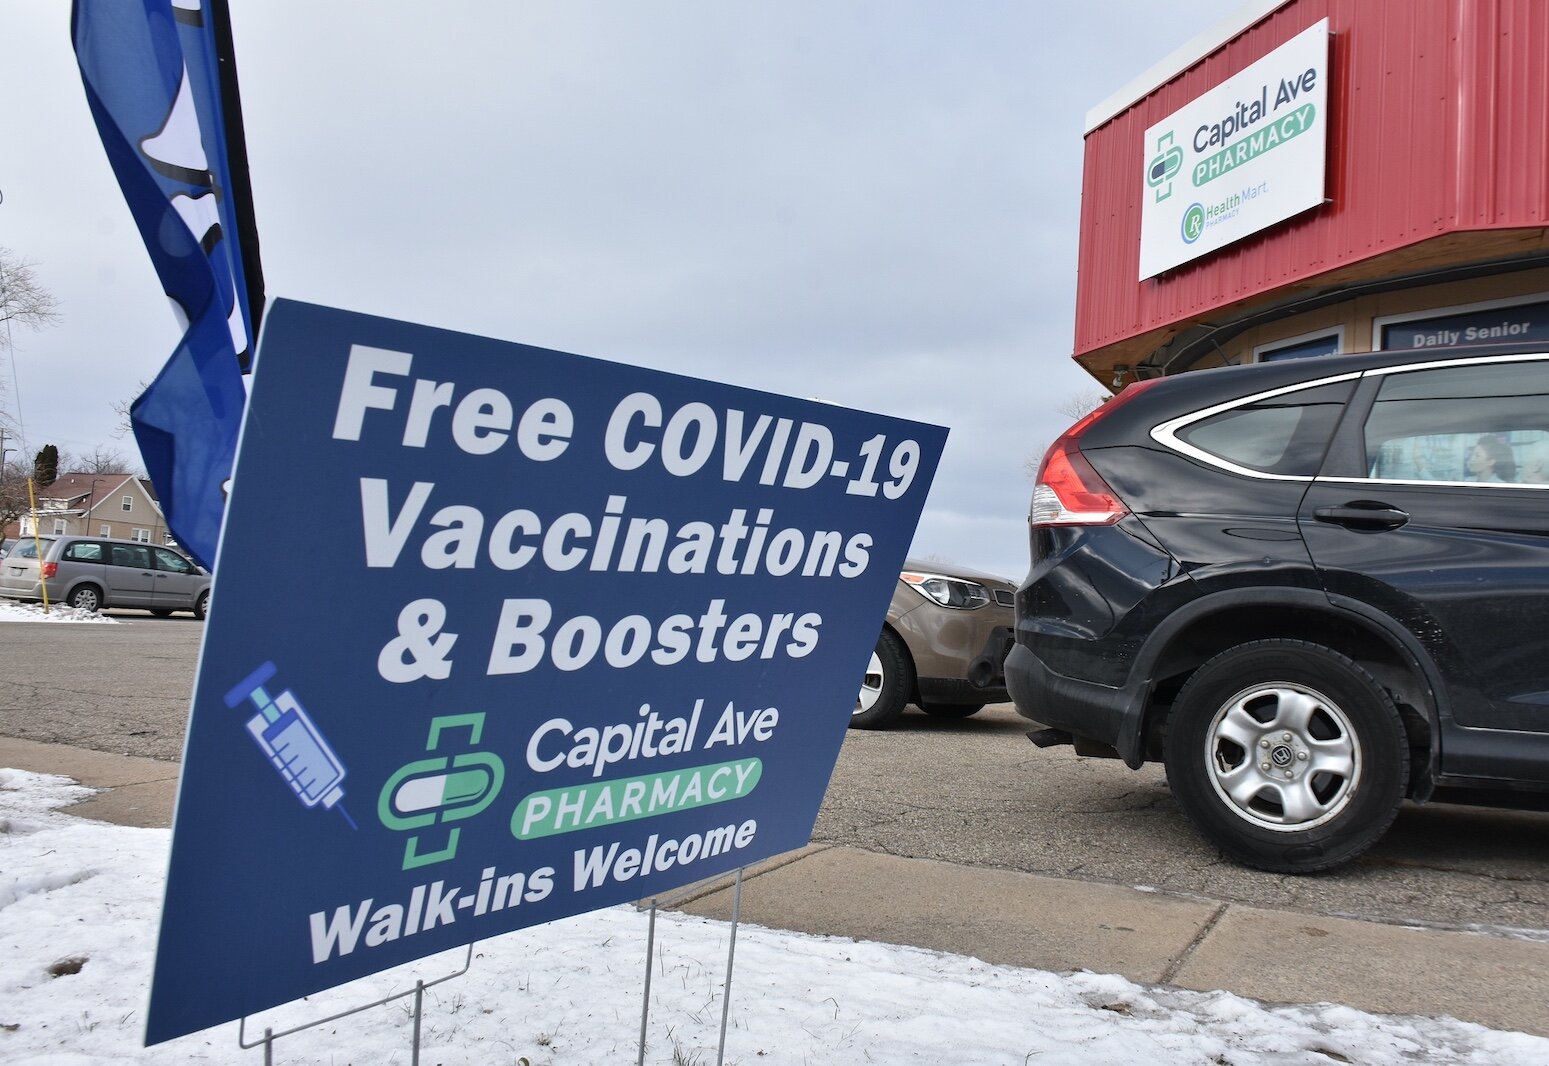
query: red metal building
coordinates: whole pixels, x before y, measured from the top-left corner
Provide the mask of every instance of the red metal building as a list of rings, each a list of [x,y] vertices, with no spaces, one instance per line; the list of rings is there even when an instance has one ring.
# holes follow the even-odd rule
[[[1264,358],[1430,343],[1463,321],[1476,340],[1504,330],[1512,341],[1549,335],[1549,0],[1259,0],[1229,23],[1206,33],[1090,114],[1086,134],[1074,358],[1105,385],[1137,377]],[[1163,197],[1158,182],[1180,168],[1165,161],[1171,134],[1158,135],[1168,119],[1219,99],[1220,121],[1182,124],[1176,137],[1213,151],[1233,138],[1222,130],[1235,126],[1241,143],[1272,99],[1278,71],[1266,75],[1262,107],[1250,87],[1229,98],[1209,95],[1238,76],[1272,68],[1277,54],[1326,19],[1326,65],[1305,80],[1327,93],[1317,136],[1327,137],[1321,202],[1142,280],[1142,222],[1148,196]],[[1178,239],[1186,243],[1211,210],[1235,215],[1184,167],[1177,174],[1178,190],[1197,213]],[[1276,147],[1257,162],[1268,167],[1289,153]]]

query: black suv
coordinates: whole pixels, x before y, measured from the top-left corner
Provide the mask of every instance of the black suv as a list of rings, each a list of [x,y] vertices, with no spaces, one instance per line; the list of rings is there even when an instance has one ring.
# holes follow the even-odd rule
[[[1349,861],[1384,834],[1405,797],[1542,808],[1549,797],[1549,352],[1500,346],[1323,357],[1196,372],[1134,384],[1069,429],[1046,453],[1031,501],[1031,572],[1017,594],[1016,642],[1005,668],[1018,712],[1047,728],[1029,734],[1039,747],[1072,742],[1079,754],[1164,762],[1170,789],[1197,829],[1232,858],[1274,872],[1312,872]]]

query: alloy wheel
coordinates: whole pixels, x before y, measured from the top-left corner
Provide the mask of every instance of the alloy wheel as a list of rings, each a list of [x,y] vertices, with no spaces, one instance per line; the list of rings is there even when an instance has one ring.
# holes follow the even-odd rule
[[[1205,734],[1206,760],[1212,786],[1231,812],[1252,824],[1275,831],[1291,832],[1311,829],[1337,817],[1349,803],[1360,782],[1362,763],[1360,746],[1350,720],[1339,706],[1311,688],[1283,683],[1256,685],[1234,696],[1219,709]]]

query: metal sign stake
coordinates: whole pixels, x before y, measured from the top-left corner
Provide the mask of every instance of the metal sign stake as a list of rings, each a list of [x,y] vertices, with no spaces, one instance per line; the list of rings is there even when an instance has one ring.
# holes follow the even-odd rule
[[[244,1050],[262,1046],[264,1050],[264,1066],[273,1066],[273,1043],[280,1037],[287,1036],[381,1006],[412,995],[414,1002],[411,1066],[418,1066],[420,1046],[423,994],[425,989],[462,976],[470,970],[474,944],[470,943],[466,948],[465,959],[460,969],[429,981],[418,980],[413,989],[394,993],[372,1002],[355,1006],[323,1018],[308,1021],[276,1033],[267,1027],[261,1039],[248,1043],[245,1035],[246,1017],[239,1019],[238,1044]]]
[[[735,955],[736,938],[740,917],[740,908],[742,889],[743,867],[738,867],[736,874],[733,909],[726,975],[723,992],[723,1004],[717,1062],[717,1066],[723,1065]]]
[[[414,994],[414,1007],[412,1035],[411,1066],[419,1066],[419,1055],[421,1043],[421,1029],[424,982],[421,980],[416,982]]]
[[[642,1013],[637,1062],[637,1066],[643,1066],[644,1061],[654,954],[654,939],[657,911],[657,899],[653,898],[650,902]]]

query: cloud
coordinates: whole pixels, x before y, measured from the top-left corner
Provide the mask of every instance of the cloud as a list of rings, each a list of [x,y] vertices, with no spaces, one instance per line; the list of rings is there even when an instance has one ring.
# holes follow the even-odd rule
[[[1025,570],[1026,460],[1067,423],[1057,404],[1094,384],[1070,362],[1084,112],[1240,0],[1210,0],[1180,23],[1176,11],[1133,0],[1052,9],[1008,0],[956,6],[918,0],[700,2],[426,5],[380,0],[369,9],[274,0],[232,12],[255,195],[269,293],[947,424],[953,432],[915,548],[998,572]],[[91,127],[70,48],[66,5],[26,5],[6,13],[0,67],[30,105],[12,112],[0,185],[4,241],[33,260],[64,303],[65,322],[18,352],[19,393],[30,439],[85,450],[110,438],[120,404],[169,354],[177,334]]]

